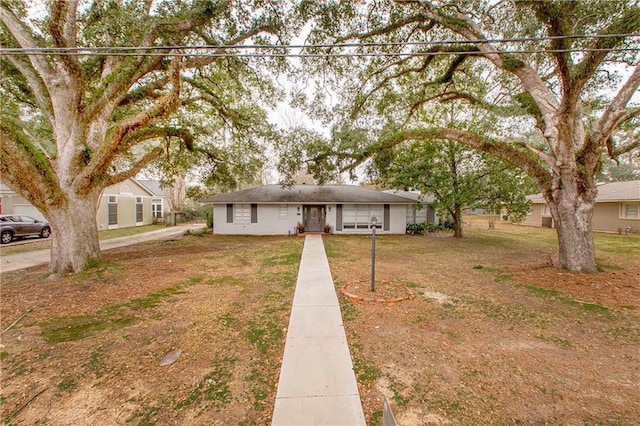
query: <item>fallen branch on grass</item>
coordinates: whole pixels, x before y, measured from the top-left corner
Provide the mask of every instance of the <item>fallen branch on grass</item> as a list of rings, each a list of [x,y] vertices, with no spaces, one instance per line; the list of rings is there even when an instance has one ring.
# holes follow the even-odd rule
[[[17,324],[19,321],[29,313],[33,310],[31,309],[29,309],[26,311],[21,315],[13,322],[1,332],[0,333],[1,334],[5,333],[7,331]]]
[[[28,400],[10,414],[6,419],[7,421],[16,416],[28,405],[44,392],[49,389],[50,386],[47,386],[34,395]]]

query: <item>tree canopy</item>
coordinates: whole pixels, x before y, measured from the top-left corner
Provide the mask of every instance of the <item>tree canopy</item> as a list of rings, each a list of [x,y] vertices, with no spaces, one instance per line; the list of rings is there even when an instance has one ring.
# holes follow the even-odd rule
[[[341,117],[353,127],[365,129],[368,136],[346,150],[327,149],[350,170],[374,156],[411,140],[447,140],[461,143],[510,163],[527,173],[538,185],[550,207],[558,234],[561,265],[575,272],[592,272],[596,270],[591,224],[596,192],[595,177],[600,167],[603,152],[614,158],[637,149],[640,144],[638,126],[639,106],[631,100],[640,83],[639,50],[640,9],[636,1],[466,1],[449,3],[414,1],[380,1],[366,2],[304,2],[298,11],[304,16],[313,17],[316,26],[307,39],[322,56],[305,62],[309,75],[320,75],[324,82],[336,82],[333,88],[340,98],[331,112],[324,115]],[[433,105],[451,104],[470,111],[469,116],[480,117],[487,125],[478,128],[444,127],[433,119]],[[622,139],[619,132],[626,126],[631,129],[631,137]]]
[[[53,232],[51,271],[80,270],[89,259],[99,256],[99,249],[94,215],[98,197],[104,188],[133,176],[160,157],[166,158],[163,166],[180,169],[175,152],[186,151],[203,154],[209,164],[213,164],[209,177],[230,184],[238,170],[249,173],[261,159],[258,145],[270,133],[265,114],[257,104],[258,97],[264,106],[277,97],[269,70],[281,70],[285,62],[277,59],[242,57],[229,49],[249,41],[256,44],[286,43],[295,26],[284,28],[288,2],[181,0],[130,0],[83,2],[76,0],[47,2],[34,11],[30,2],[1,0],[0,5],[0,38],[2,42],[0,100],[3,107],[3,119],[0,125],[2,179],[31,202],[51,221]],[[201,46],[209,46],[205,55],[198,52]]]

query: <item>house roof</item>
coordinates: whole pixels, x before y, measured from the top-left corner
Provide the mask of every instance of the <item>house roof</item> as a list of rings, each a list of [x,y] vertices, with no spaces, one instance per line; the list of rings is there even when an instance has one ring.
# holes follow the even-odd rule
[[[159,180],[152,180],[136,179],[136,181],[146,188],[149,191],[154,195],[159,196],[166,196],[165,190],[161,187],[160,182]]]
[[[418,192],[408,191],[394,189],[392,190],[385,190],[384,192],[402,197],[407,198],[415,202],[425,203],[426,204],[430,204],[434,202],[434,195],[424,195]]]
[[[614,201],[640,201],[640,180],[634,180],[636,181],[617,182],[606,184],[598,187],[598,192],[597,201],[599,202]]]
[[[636,180],[634,181],[616,182],[599,185],[597,188],[598,193],[596,198],[596,202],[609,202],[632,201],[640,201],[640,180]],[[546,203],[541,193],[528,197],[534,203]]]
[[[201,200],[202,203],[221,204],[226,203],[265,203],[269,204],[312,203],[337,203],[360,204],[366,203],[377,204],[411,204],[415,201],[406,198],[375,190],[367,189],[359,186],[343,185],[328,185],[324,186],[308,185],[296,185],[289,188],[278,185],[266,185],[258,187],[224,194],[214,197]]]

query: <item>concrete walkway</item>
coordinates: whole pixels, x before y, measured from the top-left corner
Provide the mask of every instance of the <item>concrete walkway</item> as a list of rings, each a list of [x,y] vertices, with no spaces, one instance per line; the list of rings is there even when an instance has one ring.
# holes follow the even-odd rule
[[[182,235],[188,231],[195,231],[204,228],[206,224],[188,224],[172,227],[167,227],[159,230],[127,236],[114,238],[100,241],[100,247],[102,251],[135,244],[148,241],[162,239],[168,239]],[[5,256],[0,257],[0,273],[13,271],[48,263],[50,262],[50,249],[46,249]]]
[[[321,236],[308,235],[305,240],[288,330],[272,422],[273,425],[366,425],[337,298]]]

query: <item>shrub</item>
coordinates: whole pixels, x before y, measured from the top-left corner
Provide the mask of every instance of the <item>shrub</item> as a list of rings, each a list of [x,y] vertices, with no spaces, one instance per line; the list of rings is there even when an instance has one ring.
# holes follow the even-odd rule
[[[437,232],[442,231],[446,231],[454,229],[452,221],[446,221],[440,224],[422,222],[424,223],[415,223],[407,224],[406,232],[410,234],[423,234]]]

